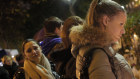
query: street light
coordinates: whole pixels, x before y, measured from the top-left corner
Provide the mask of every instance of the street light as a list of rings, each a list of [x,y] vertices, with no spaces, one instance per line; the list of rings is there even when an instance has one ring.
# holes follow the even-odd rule
[[[69,2],[72,0],[67,0]]]
[[[72,3],[71,2],[71,0],[61,0],[64,2],[68,4]]]
[[[123,8],[124,10],[124,6],[120,6]]]
[[[134,39],[137,40],[138,38],[138,37],[134,32]]]
[[[134,44],[134,48],[137,49],[138,43],[138,39],[139,39],[136,33],[133,34]]]

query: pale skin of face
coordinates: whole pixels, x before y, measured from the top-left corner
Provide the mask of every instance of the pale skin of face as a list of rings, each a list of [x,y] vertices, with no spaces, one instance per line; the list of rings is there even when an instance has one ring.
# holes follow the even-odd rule
[[[24,52],[25,58],[31,61],[36,64],[38,64],[40,62],[42,53],[40,52],[42,52],[41,48],[36,42],[32,41],[28,42],[24,45]]]
[[[59,37],[61,32],[61,31],[63,27],[63,25],[61,25],[60,28],[57,28],[56,26],[55,32]]]
[[[125,34],[125,31],[124,26],[126,22],[127,18],[127,16],[125,12],[119,12],[118,14],[110,18],[106,16],[104,18],[103,22],[105,26],[106,29],[104,30],[107,30],[108,34],[111,38],[112,41],[115,42],[119,41],[123,34]]]

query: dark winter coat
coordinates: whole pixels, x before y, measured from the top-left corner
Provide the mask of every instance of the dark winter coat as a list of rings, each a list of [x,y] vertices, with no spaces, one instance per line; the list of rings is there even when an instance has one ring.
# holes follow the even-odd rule
[[[14,78],[12,79],[25,79],[25,70],[21,67],[20,66],[16,72],[15,71]]]
[[[12,66],[4,64],[3,66],[9,73],[9,77],[12,79],[13,79],[13,77],[18,68],[18,65],[17,67],[16,62],[15,64],[13,61]]]
[[[111,42],[108,38],[110,36],[106,36],[104,32],[102,32],[102,30],[97,27],[90,26],[79,26],[77,27],[73,27],[71,32],[70,35],[71,40],[73,44],[72,48],[72,52],[74,56],[75,58],[76,56],[76,77],[80,79],[80,71],[82,67],[81,58],[84,57],[82,56],[88,52],[86,51],[88,51],[93,48],[101,48],[105,50],[106,51],[104,51],[100,49],[95,50],[89,52],[93,53],[91,57],[92,57],[90,64],[88,68],[88,75],[89,79],[122,79],[134,79],[133,72],[132,74],[131,68],[126,61],[123,56],[115,52],[110,46]],[[107,55],[108,54],[111,58],[112,56],[114,64],[115,72],[114,74],[113,71],[111,67],[112,65],[113,64],[108,61],[110,60]]]
[[[56,72],[59,72],[57,73],[61,75],[61,78],[69,79],[76,78],[76,61],[74,57],[72,56],[71,52],[71,48],[70,47],[67,49],[60,49],[55,51],[50,54],[51,61],[55,63],[56,64],[55,68]]]
[[[9,77],[9,73],[8,72],[5,68],[0,66],[0,79],[11,79]]]

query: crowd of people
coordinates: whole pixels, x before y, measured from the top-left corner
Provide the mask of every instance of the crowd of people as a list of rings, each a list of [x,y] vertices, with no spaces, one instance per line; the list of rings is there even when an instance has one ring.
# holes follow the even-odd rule
[[[114,1],[108,0],[93,0],[90,5],[89,9],[87,13],[86,19],[82,19],[81,17],[77,16],[72,16],[68,17],[65,21],[63,21],[59,18],[54,16],[49,17],[49,18],[44,20],[43,26],[43,30],[45,34],[43,40],[25,39],[27,40],[23,41],[22,48],[22,54],[15,57],[16,62],[9,56],[5,56],[2,58],[3,66],[4,67],[0,67],[0,78],[5,79],[135,79],[135,77],[132,71],[132,66],[130,66],[122,55],[118,53],[114,46],[116,42],[118,42],[123,34],[125,34],[125,31],[124,26],[126,22],[127,18],[127,14],[124,8],[119,4]],[[140,79],[140,78],[137,77],[136,79]]]

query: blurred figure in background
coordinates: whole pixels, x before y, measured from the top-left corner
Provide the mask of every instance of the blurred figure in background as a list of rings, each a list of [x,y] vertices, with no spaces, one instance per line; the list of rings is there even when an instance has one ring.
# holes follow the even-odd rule
[[[25,59],[24,62],[24,67],[19,69],[16,73],[14,77],[14,79],[22,79],[20,78],[25,79],[54,79],[54,77],[52,73],[50,64],[48,60],[44,55],[42,52],[41,48],[38,44],[37,42],[32,39],[28,39],[23,42],[23,47],[22,45],[24,58]]]
[[[76,65],[75,58],[72,56],[71,51],[71,40],[69,38],[70,29],[74,26],[76,26],[80,24],[83,24],[83,21],[80,17],[76,16],[72,16],[68,18],[64,21],[64,24],[62,28],[61,29],[61,36],[60,34],[63,44],[64,48],[56,50],[57,51],[52,52],[49,56],[50,60],[56,64],[55,68],[56,72],[58,72],[61,76],[62,79],[75,79],[76,77]]]
[[[24,58],[23,58],[22,54],[17,55],[15,57],[16,62],[17,61],[19,67],[23,67],[24,63]]]
[[[47,58],[49,53],[49,52],[53,51],[53,50],[61,48],[63,46],[59,43],[63,42],[61,40],[61,38],[59,38],[60,34],[60,27],[64,26],[62,25],[63,23],[63,21],[57,17],[51,17],[47,19],[45,19],[44,24],[45,38],[40,44],[42,48],[42,52],[44,53]],[[49,57],[48,59],[50,59]]]
[[[0,66],[0,79],[11,79],[9,78],[9,74],[8,71],[4,67]],[[11,78],[12,79],[12,78]]]
[[[4,49],[0,48],[0,59],[5,55],[7,55],[7,53]]]
[[[18,68],[17,64],[14,62],[13,61],[12,57],[11,57],[7,55],[5,55],[2,59],[3,67],[8,71],[9,75],[10,78],[13,79],[13,77]]]
[[[133,72],[136,79],[140,79],[140,73],[136,66],[137,64],[137,59],[135,55],[133,53],[129,52],[126,54],[124,54],[124,56],[128,63],[131,67],[132,68],[132,72]]]

